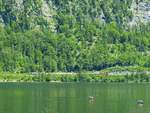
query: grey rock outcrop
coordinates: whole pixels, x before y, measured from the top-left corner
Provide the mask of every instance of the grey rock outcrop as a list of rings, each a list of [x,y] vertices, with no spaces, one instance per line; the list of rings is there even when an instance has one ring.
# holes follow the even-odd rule
[[[135,25],[137,25],[139,23],[145,23],[143,24],[150,22],[150,1],[146,0],[140,1],[138,3],[134,0],[133,1],[131,6],[131,10],[133,14],[133,18],[131,22],[129,22],[129,24],[130,26]]]
[[[55,15],[55,9],[52,4],[51,6],[50,0],[48,3],[47,0],[28,0],[30,1],[24,0],[6,0],[2,2],[1,1],[3,7],[1,7],[0,12],[0,23],[4,25],[6,25],[12,21],[15,21],[20,24],[21,22],[23,25],[24,21],[23,23],[24,20],[29,22],[28,24],[30,28],[38,28],[44,25],[45,24],[53,30],[55,29],[55,24],[53,20],[52,16]],[[42,21],[44,23],[41,23],[41,19]],[[39,21],[40,19],[40,23]]]

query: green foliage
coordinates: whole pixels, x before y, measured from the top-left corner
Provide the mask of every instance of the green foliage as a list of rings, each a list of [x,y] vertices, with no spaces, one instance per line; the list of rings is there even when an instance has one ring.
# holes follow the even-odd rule
[[[63,75],[61,74],[44,74],[40,73],[36,75],[28,74],[11,73],[0,73],[0,81],[7,82],[89,82],[106,83],[145,83],[150,82],[150,75],[143,74],[139,75],[123,75],[125,76],[118,75],[110,76],[98,75],[86,73],[70,74]]]
[[[24,9],[21,13],[14,9],[16,8],[13,1],[12,1],[11,5],[8,1],[0,1],[0,14],[4,22],[4,26],[0,26],[0,71],[11,72],[18,72],[22,73],[27,72],[56,72],[60,71],[65,72],[77,72],[85,70],[87,71],[98,70],[116,66],[133,66],[150,67],[150,32],[149,24],[145,25],[141,24],[141,25],[130,28],[126,25],[130,16],[132,16],[129,10],[132,2],[131,0],[122,1],[124,0],[71,0],[73,1],[65,0],[47,0],[46,2],[50,7],[50,3],[55,8],[57,14],[51,18],[55,21],[55,28],[54,33],[47,22],[44,19],[41,13],[42,4],[42,0],[27,0],[23,3]],[[81,77],[79,81],[87,81],[83,79],[88,77],[88,81],[92,81],[90,76],[85,77]],[[104,23],[100,17],[102,13],[105,15]],[[64,79],[64,81],[68,81],[69,77]],[[34,16],[38,14],[40,16]],[[37,27],[32,27],[35,25]],[[46,80],[49,81],[49,78]]]
[[[117,67],[106,68],[108,69],[101,70],[101,73],[108,72],[121,72],[126,71],[133,72],[137,72],[150,71],[150,68],[145,67],[133,66],[123,66],[125,67],[119,66],[115,66]]]

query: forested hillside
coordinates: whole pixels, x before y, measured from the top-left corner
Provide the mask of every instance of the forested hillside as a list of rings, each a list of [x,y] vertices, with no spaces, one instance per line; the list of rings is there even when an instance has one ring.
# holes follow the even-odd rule
[[[150,2],[147,0],[132,0],[63,0],[0,0],[0,71],[25,72],[45,71],[49,72],[66,71],[68,72],[73,71],[79,71],[86,70],[88,71],[105,69],[106,68],[116,66],[135,66],[150,67],[150,24],[149,17],[144,21],[139,21],[135,24],[133,24],[136,16],[135,12],[137,11],[137,15],[140,9],[138,9],[138,4],[143,3],[148,5],[146,10],[149,15],[150,7]],[[132,6],[134,3],[137,5],[137,9],[132,10]]]

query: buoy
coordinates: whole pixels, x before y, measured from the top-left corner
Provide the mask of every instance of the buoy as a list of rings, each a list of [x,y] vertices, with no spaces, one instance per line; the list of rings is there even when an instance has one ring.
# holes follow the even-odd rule
[[[88,97],[90,102],[94,101],[95,97],[94,99],[94,96],[90,96]]]
[[[142,100],[137,100],[137,104],[139,105],[143,105],[144,103],[144,101]]]
[[[94,100],[94,96],[88,96],[89,100],[89,103],[93,104]]]
[[[94,96],[90,96],[87,98],[91,99],[94,99]]]

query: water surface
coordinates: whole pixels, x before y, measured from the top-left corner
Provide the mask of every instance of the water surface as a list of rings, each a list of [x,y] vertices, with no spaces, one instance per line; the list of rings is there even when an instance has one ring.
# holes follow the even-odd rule
[[[65,83],[59,84],[53,83],[49,84],[45,83],[1,83],[0,86],[0,113],[150,113],[150,84],[96,84],[80,83],[76,84],[72,83]],[[136,101],[139,99],[143,99],[144,101],[144,105],[142,106],[138,106]],[[95,99],[92,101],[89,100],[88,96],[93,96]]]

